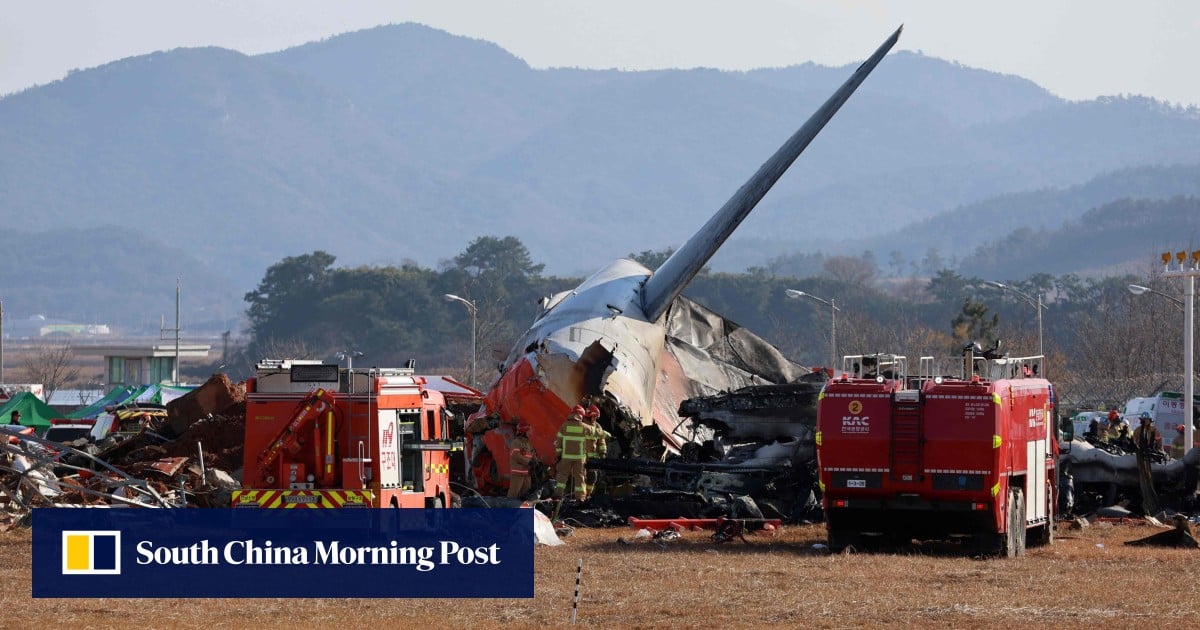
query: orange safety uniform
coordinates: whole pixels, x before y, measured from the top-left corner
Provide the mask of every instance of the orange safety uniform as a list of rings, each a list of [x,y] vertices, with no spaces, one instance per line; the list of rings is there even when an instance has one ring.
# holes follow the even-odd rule
[[[1171,446],[1171,457],[1174,459],[1182,459],[1186,452],[1185,439],[1185,435],[1181,430],[1172,441]]]
[[[510,472],[510,481],[507,496],[511,498],[521,498],[530,491],[531,484],[529,466],[534,459],[532,445],[526,436],[518,434],[510,443],[510,454],[509,458]]]
[[[576,499],[583,500],[587,496],[584,476],[589,436],[591,432],[590,428],[582,422],[580,414],[572,413],[560,428],[556,436],[555,447],[558,459],[554,498],[562,498],[569,483],[573,485],[573,494]]]

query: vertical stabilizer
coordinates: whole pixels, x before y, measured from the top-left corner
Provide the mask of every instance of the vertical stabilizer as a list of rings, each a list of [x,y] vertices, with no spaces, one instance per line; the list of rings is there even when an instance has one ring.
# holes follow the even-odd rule
[[[725,203],[723,207],[656,271],[644,283],[642,291],[643,310],[649,321],[655,321],[661,317],[673,301],[813,139],[898,40],[902,26],[884,42],[853,74],[755,174]]]

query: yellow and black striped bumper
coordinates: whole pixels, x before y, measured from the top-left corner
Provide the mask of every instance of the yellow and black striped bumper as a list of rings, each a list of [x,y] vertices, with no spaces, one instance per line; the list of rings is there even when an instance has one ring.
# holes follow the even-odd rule
[[[355,507],[372,507],[374,498],[373,492],[366,490],[239,490],[233,492],[232,506],[236,508],[247,507],[276,508],[332,508]]]

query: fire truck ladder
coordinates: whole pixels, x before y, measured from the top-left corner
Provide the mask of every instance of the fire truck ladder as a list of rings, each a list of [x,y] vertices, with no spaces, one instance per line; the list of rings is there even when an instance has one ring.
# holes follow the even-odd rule
[[[313,394],[302,402],[296,413],[270,445],[258,458],[258,468],[261,475],[266,476],[271,466],[278,457],[281,451],[286,448],[290,452],[294,452],[299,441],[300,429],[315,419],[329,407],[325,399],[326,393],[324,389],[317,389]]]
[[[891,473],[893,480],[904,482],[915,482],[920,480],[920,466],[922,435],[920,402],[918,396],[904,396],[905,392],[898,392],[893,404],[892,415],[892,434]]]

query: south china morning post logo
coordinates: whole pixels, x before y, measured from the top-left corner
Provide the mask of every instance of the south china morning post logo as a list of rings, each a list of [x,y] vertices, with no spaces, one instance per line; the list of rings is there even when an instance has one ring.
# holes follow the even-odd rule
[[[62,555],[61,575],[119,575],[121,571],[121,532],[116,530],[90,531],[64,530],[61,535]]]
[[[517,598],[533,596],[533,521],[530,509],[444,510],[359,510],[297,511],[269,510],[34,510],[33,527],[33,597],[84,597],[113,575],[119,575],[130,597],[350,597]]]

